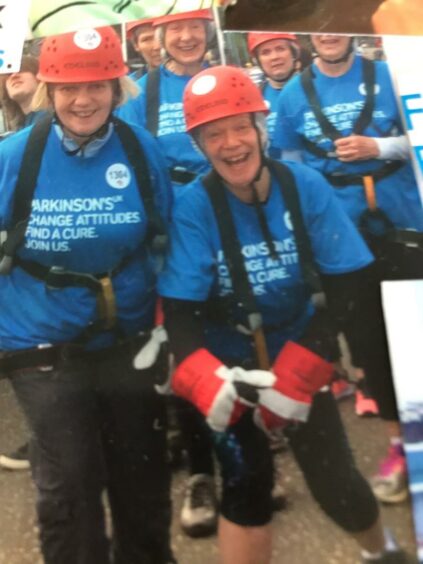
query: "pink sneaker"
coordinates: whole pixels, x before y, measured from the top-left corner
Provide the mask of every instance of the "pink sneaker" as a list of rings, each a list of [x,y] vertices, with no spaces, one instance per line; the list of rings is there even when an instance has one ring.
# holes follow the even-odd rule
[[[406,500],[408,496],[408,489],[407,468],[404,450],[402,445],[390,445],[387,456],[380,464],[378,472],[370,481],[374,494],[381,502],[388,503],[398,503]]]
[[[377,404],[375,400],[369,396],[365,395],[361,390],[357,390],[355,394],[355,412],[357,416],[362,417],[373,417],[379,415],[379,410]]]

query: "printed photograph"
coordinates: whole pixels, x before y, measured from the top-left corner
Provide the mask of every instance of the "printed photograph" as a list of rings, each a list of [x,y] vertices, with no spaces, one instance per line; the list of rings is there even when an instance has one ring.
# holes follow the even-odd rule
[[[9,564],[385,564],[416,563],[418,551],[412,513],[420,503],[408,444],[418,453],[418,432],[403,422],[421,417],[421,405],[413,400],[398,412],[380,290],[381,281],[423,279],[423,212],[390,66],[380,36],[226,31],[212,9],[201,5],[187,12],[162,7],[161,15],[141,13],[136,21],[46,35],[26,42],[19,72],[0,77],[0,501],[3,507],[0,561]]]

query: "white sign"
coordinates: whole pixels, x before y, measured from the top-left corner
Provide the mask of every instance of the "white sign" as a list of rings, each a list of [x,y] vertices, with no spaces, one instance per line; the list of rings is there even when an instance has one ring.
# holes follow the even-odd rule
[[[393,81],[399,98],[407,134],[413,149],[412,158],[416,176],[422,198],[423,200],[423,75],[419,67],[419,58],[423,50],[423,37],[407,36],[384,36],[383,41],[384,47],[392,74]]]
[[[21,60],[23,45],[27,31],[27,23],[30,0],[0,0],[0,73],[10,73],[19,71]]]

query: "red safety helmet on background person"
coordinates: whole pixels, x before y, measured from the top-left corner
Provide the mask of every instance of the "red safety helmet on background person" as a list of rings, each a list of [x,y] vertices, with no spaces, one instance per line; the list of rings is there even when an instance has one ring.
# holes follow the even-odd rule
[[[291,41],[294,46],[299,50],[300,48],[296,34],[286,33],[276,33],[254,32],[249,32],[247,39],[247,44],[250,55],[255,56],[255,50],[261,45],[269,41],[280,39]]]
[[[126,24],[126,37],[128,40],[132,40],[135,29],[146,25],[149,26],[153,26],[153,24],[155,20],[155,18],[144,18],[146,19],[137,20]]]
[[[126,75],[129,69],[124,62],[120,40],[118,35],[111,26],[101,28],[83,29],[74,32],[48,37],[43,41],[39,59],[40,67],[36,79],[48,83],[71,83],[99,81],[115,79]]]
[[[263,112],[268,113],[268,109],[260,90],[246,74],[242,69],[235,67],[222,65],[213,67],[202,71],[194,76],[187,85],[184,91],[183,102],[186,126],[186,131],[191,132],[199,126],[222,118],[245,113]]]

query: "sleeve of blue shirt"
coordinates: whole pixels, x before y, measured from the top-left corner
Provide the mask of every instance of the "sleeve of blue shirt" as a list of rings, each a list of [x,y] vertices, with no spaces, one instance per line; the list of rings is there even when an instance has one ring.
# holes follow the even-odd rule
[[[170,250],[165,267],[159,278],[158,290],[161,295],[165,297],[198,301],[202,301],[207,299],[216,274],[215,263],[215,258],[212,246],[212,234],[217,232],[211,207],[206,200],[207,196],[196,180],[192,185],[188,186],[183,195],[176,199],[171,223],[170,236]]]
[[[115,110],[115,115],[119,118],[129,123],[145,127],[146,120],[145,111],[146,113],[145,86],[147,74],[145,75],[135,83],[140,87],[140,92],[138,96],[127,101],[126,103]]]
[[[278,98],[277,105],[277,113],[273,141],[273,145],[282,150],[297,150],[303,148],[302,139],[297,133],[295,127],[295,118],[296,112],[301,111],[298,108],[298,101],[301,97],[302,93],[302,89],[299,76],[295,76],[282,91]]]
[[[147,131],[140,127],[133,127],[144,150],[147,163],[149,169],[152,186],[154,190],[155,204],[157,209],[165,223],[168,224],[170,220],[171,209],[173,202],[173,193],[171,188],[171,184],[164,158],[156,139]]]
[[[373,261],[373,257],[358,231],[341,207],[331,187],[322,175],[310,167],[297,163],[288,163],[295,176],[305,223],[310,239],[316,262],[322,273],[327,274],[339,274],[346,273],[361,269]]]

